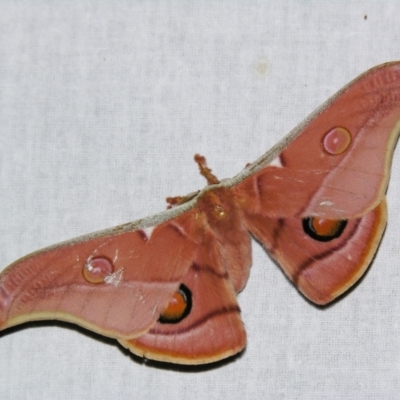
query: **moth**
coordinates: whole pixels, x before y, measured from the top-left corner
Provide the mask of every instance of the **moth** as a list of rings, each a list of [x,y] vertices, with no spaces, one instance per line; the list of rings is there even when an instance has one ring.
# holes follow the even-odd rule
[[[391,62],[376,67],[359,76],[321,106],[279,143],[233,178],[220,181],[207,166],[204,157],[196,155],[195,160],[208,185],[200,191],[181,197],[168,198],[169,209],[159,214],[48,247],[26,256],[10,265],[0,274],[0,328],[4,329],[27,321],[53,319],[70,322],[115,339],[138,356],[172,363],[191,364],[210,363],[233,355],[243,350],[246,344],[246,335],[236,295],[244,289],[249,276],[251,261],[251,236],[260,242],[293,284],[308,300],[319,305],[327,304],[349,289],[365,272],[379,245],[387,219],[385,195],[394,147],[400,131],[400,62]]]

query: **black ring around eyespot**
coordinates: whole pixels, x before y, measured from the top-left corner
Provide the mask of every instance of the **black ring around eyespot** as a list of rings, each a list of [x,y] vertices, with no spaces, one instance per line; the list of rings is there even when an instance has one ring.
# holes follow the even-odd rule
[[[305,218],[302,220],[302,224],[304,232],[311,237],[311,238],[321,242],[327,242],[339,237],[340,237],[344,230],[347,224],[347,220],[338,220],[337,222],[338,224],[336,230],[330,235],[321,235],[316,232],[313,227],[313,223],[314,217],[309,217],[311,218]]]
[[[191,292],[187,286],[183,284],[181,284],[178,290],[178,291],[182,296],[186,305],[186,306],[184,310],[178,317],[174,318],[169,318],[162,315],[160,317],[158,321],[159,322],[163,324],[174,324],[178,323],[188,316],[190,314],[192,307],[192,296]]]

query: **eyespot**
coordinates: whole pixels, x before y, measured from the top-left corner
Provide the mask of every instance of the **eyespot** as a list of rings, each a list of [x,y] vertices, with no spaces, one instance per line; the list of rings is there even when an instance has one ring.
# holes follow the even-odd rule
[[[349,147],[352,141],[352,136],[349,130],[343,127],[335,127],[325,134],[322,141],[322,146],[325,152],[331,155],[339,155],[345,152]]]
[[[89,258],[85,264],[82,271],[83,276],[87,282],[96,284],[103,283],[106,277],[112,275],[114,268],[112,262],[108,258],[104,257],[98,257],[94,258]]]
[[[191,292],[185,284],[181,284],[179,288],[175,293],[169,302],[167,306],[159,318],[159,322],[163,324],[174,324],[179,322],[183,320],[190,313],[192,306],[192,296]]]
[[[335,220],[320,218],[316,218],[312,217],[303,219],[302,223],[304,232],[312,238],[319,241],[323,242],[327,242],[339,237],[343,232],[347,224],[347,220]]]

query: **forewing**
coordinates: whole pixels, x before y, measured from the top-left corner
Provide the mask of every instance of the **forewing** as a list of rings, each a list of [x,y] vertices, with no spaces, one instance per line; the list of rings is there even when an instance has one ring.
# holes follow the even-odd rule
[[[311,116],[271,151],[246,169],[237,179],[247,176],[243,181],[238,183],[235,189],[245,211],[250,214],[262,213],[271,217],[279,218],[316,216],[333,219],[346,219],[359,217],[376,207],[382,200],[387,187],[393,150],[400,130],[400,62],[386,64],[373,68],[349,84]]]
[[[191,265],[200,239],[195,236],[194,221],[194,210],[190,210],[179,216],[155,226],[123,232],[111,229],[100,235],[73,240],[29,255],[10,265],[0,276],[0,325],[2,329],[31,320],[56,319],[75,323],[102,334],[113,337],[131,339],[147,331],[154,325]]]

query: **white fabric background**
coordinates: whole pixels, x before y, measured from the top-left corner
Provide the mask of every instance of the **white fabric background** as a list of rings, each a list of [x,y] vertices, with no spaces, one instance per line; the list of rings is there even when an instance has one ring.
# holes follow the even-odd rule
[[[396,1],[273,1],[47,2],[0,2],[0,269],[27,253],[62,240],[143,217],[164,210],[166,196],[186,194],[205,185],[192,159],[194,153],[205,154],[217,177],[231,177],[278,141],[311,111],[350,80],[374,65],[400,58],[400,3]],[[395,154],[388,200],[390,217],[386,233],[371,269],[358,287],[336,304],[325,309],[316,308],[302,298],[260,247],[254,242],[254,263],[249,283],[239,299],[248,334],[248,348],[239,358],[211,367],[195,369],[154,365],[129,356],[115,343],[66,324],[49,323],[30,324],[0,333],[0,399],[69,399],[299,399],[399,399],[400,381],[400,237],[400,156]]]

